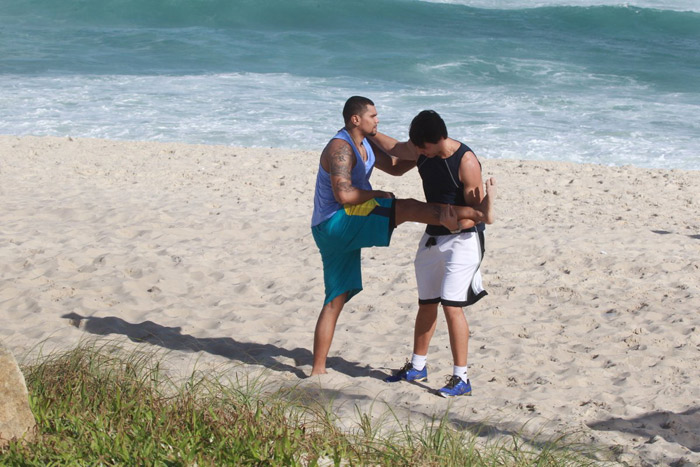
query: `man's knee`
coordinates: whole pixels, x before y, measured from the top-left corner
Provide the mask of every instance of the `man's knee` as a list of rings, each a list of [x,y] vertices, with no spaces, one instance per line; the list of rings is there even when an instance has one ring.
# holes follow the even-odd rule
[[[439,211],[435,212],[427,212],[425,208],[431,205],[412,198],[406,198],[404,199],[397,199],[395,204],[396,212],[396,224],[399,225],[404,222],[411,221],[425,223],[431,223],[435,217],[439,217]]]
[[[447,317],[459,319],[462,318],[466,320],[466,318],[464,315],[463,308],[459,307],[451,306],[443,306],[443,310],[445,314]]]
[[[437,313],[438,309],[438,303],[421,303],[420,305],[419,303],[418,313],[422,315],[425,314],[430,314]]]
[[[321,311],[322,314],[339,314],[343,307],[346,301],[347,293],[336,296],[328,302],[323,305]]]

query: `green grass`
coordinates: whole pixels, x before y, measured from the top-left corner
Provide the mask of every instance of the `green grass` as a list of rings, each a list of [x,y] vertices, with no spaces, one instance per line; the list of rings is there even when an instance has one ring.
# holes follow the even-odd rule
[[[478,434],[452,427],[446,416],[420,426],[407,426],[387,434],[381,423],[373,423],[371,416],[357,411],[357,428],[348,432],[339,429],[332,411],[313,401],[302,402],[294,390],[266,391],[262,379],[229,380],[222,375],[191,376],[186,382],[175,384],[165,373],[159,360],[152,356],[84,345],[72,351],[47,357],[23,368],[30,396],[30,404],[37,422],[37,440],[28,443],[14,442],[0,450],[0,465],[24,466],[71,465],[208,466],[237,465],[434,465],[525,466],[598,465],[589,448],[569,441],[567,437],[535,442],[513,435],[504,441],[478,442]]]

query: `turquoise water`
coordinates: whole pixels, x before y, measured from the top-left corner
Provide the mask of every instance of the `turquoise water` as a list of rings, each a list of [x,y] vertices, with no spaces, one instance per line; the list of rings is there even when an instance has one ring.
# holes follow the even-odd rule
[[[451,135],[468,143],[481,157],[554,160],[666,168],[700,169],[700,1],[643,1],[625,4],[600,1],[458,1],[428,2],[412,0],[302,1],[148,0],[0,0],[0,133],[70,136],[291,148],[320,150],[333,132],[343,125],[340,112],[345,99],[354,93],[372,98],[378,106],[381,130],[403,139],[412,116],[422,109],[433,108],[444,116]]]

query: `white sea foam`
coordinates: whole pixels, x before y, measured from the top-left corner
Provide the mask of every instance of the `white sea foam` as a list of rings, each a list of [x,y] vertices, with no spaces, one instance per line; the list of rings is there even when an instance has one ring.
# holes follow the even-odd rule
[[[622,85],[614,98],[608,92],[603,100],[595,90],[573,94],[554,89],[537,91],[501,86],[474,88],[466,83],[461,89],[406,89],[401,92],[388,89],[355,89],[343,85],[342,80],[300,78],[284,74],[225,74],[201,76],[82,76],[21,78],[22,86],[12,85],[13,80],[0,76],[0,86],[14,86],[0,110],[0,133],[66,135],[133,140],[179,141],[263,147],[284,147],[320,150],[332,133],[343,125],[340,111],[347,96],[358,93],[366,94],[376,102],[380,112],[381,130],[405,140],[409,121],[416,112],[431,107],[443,115],[453,136],[468,142],[482,157],[533,159],[554,159],[617,165],[622,164],[675,168],[700,168],[696,139],[689,135],[700,135],[700,126],[695,118],[697,107],[671,95],[663,101],[640,102],[638,89]],[[599,79],[608,87],[612,83]]]
[[[434,3],[457,4],[476,8],[497,9],[520,9],[561,6],[576,6],[580,7],[599,6],[619,6],[630,7],[651,8],[663,10],[686,11],[691,11],[700,12],[700,3],[696,0],[638,0],[626,2],[611,0],[538,0],[534,1],[526,0],[422,0],[428,3]]]

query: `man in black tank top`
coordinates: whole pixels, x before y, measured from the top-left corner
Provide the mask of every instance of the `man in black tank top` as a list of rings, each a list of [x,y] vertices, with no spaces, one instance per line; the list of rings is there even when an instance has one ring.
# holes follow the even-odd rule
[[[441,304],[444,311],[452,344],[453,372],[446,385],[436,392],[443,397],[472,394],[467,369],[469,327],[462,308],[474,304],[487,294],[481,285],[480,265],[484,252],[484,225],[465,220],[460,222],[460,228],[451,231],[442,226],[428,226],[419,244],[414,264],[418,286],[419,308],[415,324],[413,357],[405,366],[384,380],[388,382],[427,380],[427,352],[437,324],[438,305]],[[468,146],[448,137],[445,123],[435,111],[426,110],[418,114],[412,121],[409,134],[410,141],[402,143],[379,132],[372,140],[389,154],[404,159],[415,160],[421,177],[425,196],[428,202],[460,206],[478,206],[485,195],[481,173],[481,164]]]

